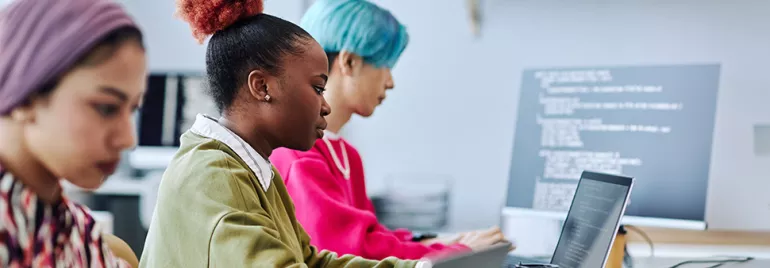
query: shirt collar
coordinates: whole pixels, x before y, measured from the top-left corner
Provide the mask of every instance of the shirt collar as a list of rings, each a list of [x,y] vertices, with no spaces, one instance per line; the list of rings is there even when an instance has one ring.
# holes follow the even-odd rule
[[[46,203],[39,199],[37,194],[25,185],[16,179],[13,174],[7,171],[0,171],[0,203],[5,207],[9,207],[16,213],[11,213],[10,218],[3,219],[13,222],[11,226],[26,226],[26,228],[17,228],[13,229],[1,227],[2,231],[10,232],[11,236],[21,236],[28,237],[33,234],[27,232],[34,230],[34,234],[39,230],[46,230],[55,234],[59,232],[70,235],[73,229],[77,229],[78,221],[84,220],[86,215],[76,215],[78,207],[74,203],[70,202],[66,196],[62,195],[60,200],[52,204]]]
[[[233,150],[240,158],[244,160],[252,171],[256,174],[261,185],[267,191],[271,183],[273,176],[272,164],[258,153],[240,137],[236,134],[222,125],[215,119],[207,115],[202,114],[198,114],[194,123],[190,130],[196,134],[222,142]]]

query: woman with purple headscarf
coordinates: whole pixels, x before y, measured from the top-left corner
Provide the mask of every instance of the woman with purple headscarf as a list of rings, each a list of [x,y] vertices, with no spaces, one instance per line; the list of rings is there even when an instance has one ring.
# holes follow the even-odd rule
[[[86,208],[71,201],[62,194],[61,179],[83,188],[95,189],[116,169],[121,151],[134,146],[132,113],[139,105],[146,87],[146,60],[140,30],[120,6],[108,0],[16,0],[0,11],[0,267],[130,267],[129,263],[112,253],[109,246],[111,237],[103,234]]]

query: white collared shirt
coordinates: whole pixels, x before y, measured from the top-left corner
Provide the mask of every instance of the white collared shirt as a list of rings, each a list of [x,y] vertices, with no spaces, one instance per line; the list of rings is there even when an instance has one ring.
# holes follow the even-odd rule
[[[252,147],[236,134],[219,123],[218,120],[203,114],[198,114],[194,123],[190,131],[196,134],[222,142],[234,151],[249,167],[257,176],[264,190],[267,191],[271,184],[274,174],[273,175],[272,165],[268,160],[264,158]]]

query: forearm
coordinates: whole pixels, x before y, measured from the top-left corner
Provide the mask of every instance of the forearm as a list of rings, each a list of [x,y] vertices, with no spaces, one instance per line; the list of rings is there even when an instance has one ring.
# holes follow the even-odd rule
[[[321,251],[314,254],[312,254],[310,258],[306,261],[308,267],[329,268],[357,268],[361,267],[384,268],[388,267],[399,268],[415,268],[426,267],[423,265],[418,267],[419,261],[411,261],[401,260],[394,257],[390,257],[379,261],[365,259],[354,255],[347,255],[339,256],[335,253],[330,251]]]

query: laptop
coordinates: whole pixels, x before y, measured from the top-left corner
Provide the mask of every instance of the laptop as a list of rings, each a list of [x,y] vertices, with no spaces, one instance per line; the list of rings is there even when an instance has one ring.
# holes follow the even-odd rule
[[[552,266],[535,263],[524,263],[531,265],[525,267],[591,268],[604,267],[619,227],[620,221],[628,203],[634,180],[630,177],[585,171],[581,175],[570,207],[563,225],[560,237],[550,262]],[[509,256],[504,267],[514,268],[518,263],[530,261],[517,256]]]
[[[500,243],[478,251],[461,254],[437,261],[433,265],[434,268],[499,268],[505,262],[512,245],[511,243]]]

